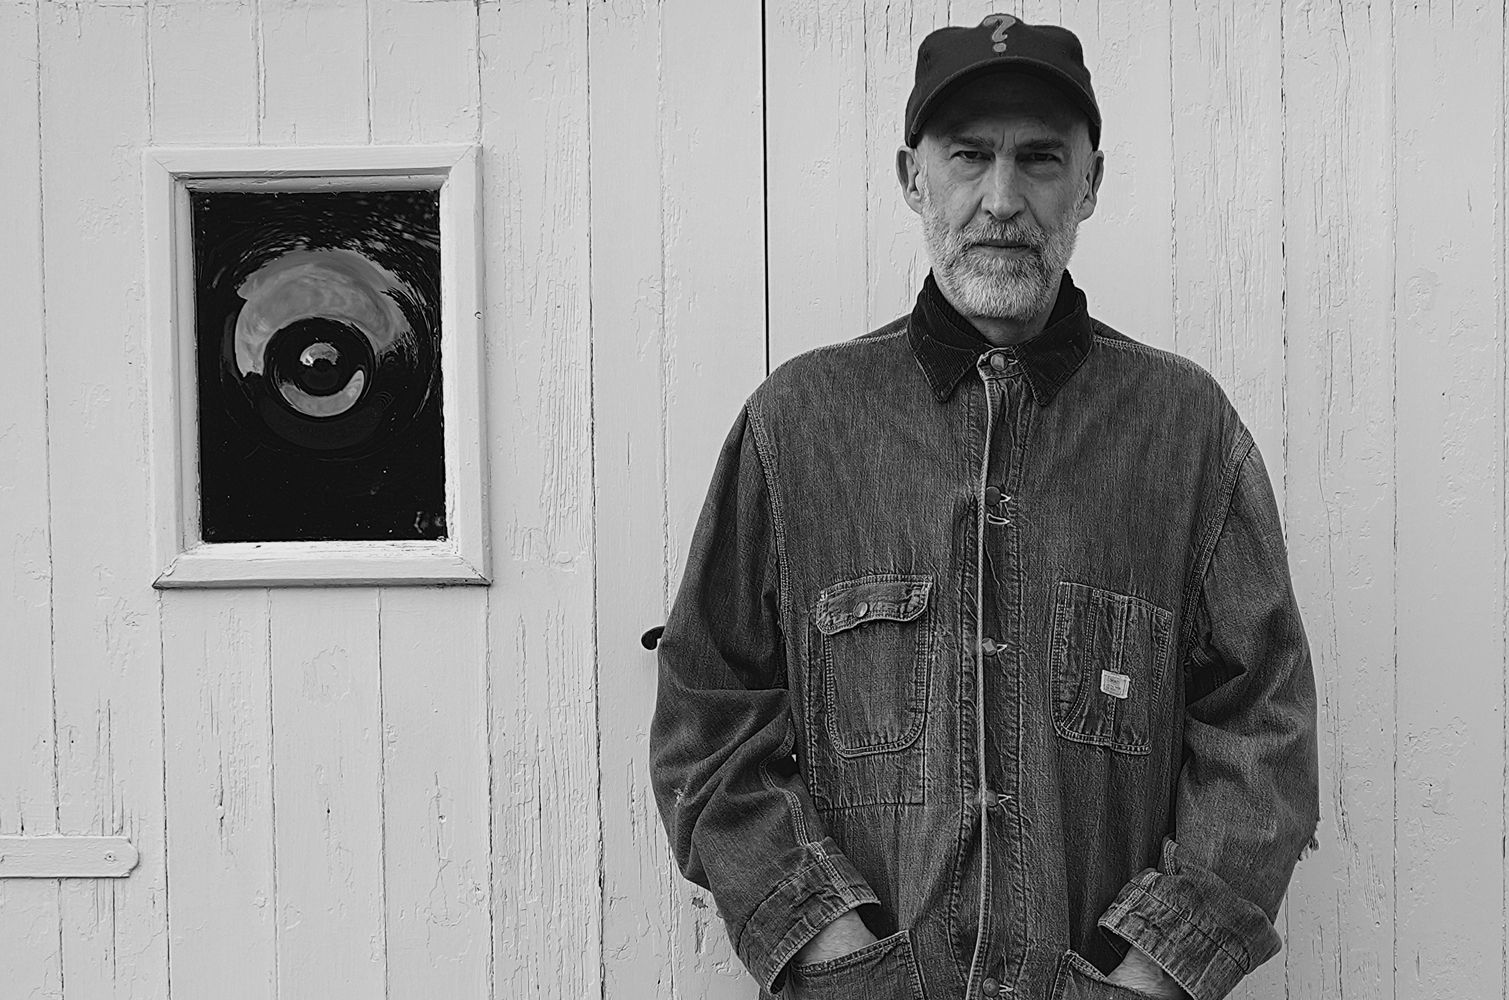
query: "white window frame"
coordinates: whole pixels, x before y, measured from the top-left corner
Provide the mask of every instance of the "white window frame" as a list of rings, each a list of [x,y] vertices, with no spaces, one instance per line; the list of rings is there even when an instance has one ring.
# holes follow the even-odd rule
[[[482,388],[483,382],[478,147],[474,145],[432,146],[149,148],[143,154],[150,338],[151,446],[155,587],[485,584],[489,581]],[[405,188],[438,190],[441,251],[441,381],[447,538],[435,541],[203,542],[200,529],[197,375],[195,361],[194,270],[189,192],[193,190],[275,191],[390,190]]]

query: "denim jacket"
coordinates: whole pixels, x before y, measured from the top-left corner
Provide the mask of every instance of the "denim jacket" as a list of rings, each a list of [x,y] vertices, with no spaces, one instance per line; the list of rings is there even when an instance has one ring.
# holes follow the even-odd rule
[[[1273,921],[1296,862],[1318,821],[1315,686],[1272,489],[1254,440],[1215,381],[1193,362],[1135,341],[1088,317],[1084,298],[1065,274],[1055,318],[1041,335],[1014,347],[967,346],[940,334],[964,322],[929,285],[912,314],[855,339],[811,350],[779,366],[747,399],[724,443],[659,648],[659,687],[650,740],[655,796],[683,875],[710,890],[737,953],[763,991],[826,998],[1130,998],[1142,995],[1104,980],[1131,943],[1146,952],[1197,1000],[1217,1000],[1281,947]],[[880,940],[841,958],[789,970],[794,954],[828,922],[854,908]]]

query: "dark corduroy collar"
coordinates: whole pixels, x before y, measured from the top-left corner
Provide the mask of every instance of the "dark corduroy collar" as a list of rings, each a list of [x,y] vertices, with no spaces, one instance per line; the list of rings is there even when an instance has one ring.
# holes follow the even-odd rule
[[[925,280],[908,324],[908,342],[939,403],[947,400],[963,375],[974,367],[981,353],[996,349],[943,295],[930,271]],[[1055,304],[1043,332],[1026,341],[1005,349],[1019,361],[1039,405],[1047,405],[1088,355],[1094,338],[1084,294],[1074,285],[1067,270],[1063,275]]]

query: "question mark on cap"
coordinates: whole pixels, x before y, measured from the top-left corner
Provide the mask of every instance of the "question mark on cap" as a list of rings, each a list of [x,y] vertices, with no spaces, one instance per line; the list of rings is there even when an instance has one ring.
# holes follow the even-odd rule
[[[992,34],[993,50],[998,53],[1005,52],[1007,48],[1005,41],[1007,32],[1018,21],[1014,16],[1003,14],[992,14],[982,20],[981,26],[995,25],[995,29]]]

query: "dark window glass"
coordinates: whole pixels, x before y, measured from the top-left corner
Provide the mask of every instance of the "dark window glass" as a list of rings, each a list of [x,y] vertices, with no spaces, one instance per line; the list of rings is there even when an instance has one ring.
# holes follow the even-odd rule
[[[438,191],[232,192],[191,190],[194,245],[202,538],[208,542],[259,541],[437,539],[446,537],[441,397]]]

